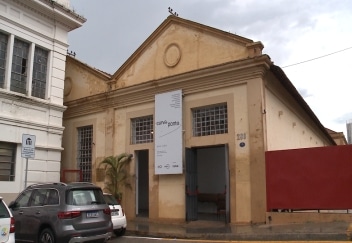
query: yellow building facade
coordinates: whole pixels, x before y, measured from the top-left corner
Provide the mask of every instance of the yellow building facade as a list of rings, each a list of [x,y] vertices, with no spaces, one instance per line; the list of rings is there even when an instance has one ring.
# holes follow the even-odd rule
[[[274,65],[269,56],[263,53],[263,44],[246,38],[174,16],[169,16],[145,41],[114,74],[110,75],[89,66],[72,57],[67,57],[64,104],[68,107],[64,114],[64,126],[62,162],[62,170],[78,169],[83,171],[83,179],[104,187],[104,180],[99,164],[105,157],[126,152],[134,156],[129,168],[132,187],[124,189],[122,204],[129,219],[141,216],[157,221],[179,221],[203,219],[213,220],[221,212],[227,221],[233,224],[266,222],[265,151],[320,146],[335,145],[334,141],[280,68]],[[175,91],[181,92],[181,143],[181,172],[158,174],[155,135],[157,109],[155,96]],[[225,202],[222,211],[217,211],[220,196]]]

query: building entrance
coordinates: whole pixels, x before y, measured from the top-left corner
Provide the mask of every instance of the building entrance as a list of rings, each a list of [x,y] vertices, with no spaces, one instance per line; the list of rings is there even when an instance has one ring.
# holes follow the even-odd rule
[[[229,223],[229,187],[228,152],[227,145],[221,145],[217,146],[196,148],[186,148],[186,217],[187,221],[194,220],[223,220]]]
[[[136,216],[141,217],[149,217],[149,151],[147,150],[138,150],[140,151],[135,151],[136,163]]]

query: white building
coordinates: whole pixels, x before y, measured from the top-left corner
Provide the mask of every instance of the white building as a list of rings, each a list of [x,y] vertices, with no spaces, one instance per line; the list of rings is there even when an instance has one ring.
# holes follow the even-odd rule
[[[0,195],[5,197],[6,201],[10,201],[27,185],[34,183],[60,180],[60,174],[62,143],[62,135],[64,128],[62,124],[62,115],[65,108],[63,104],[63,97],[65,70],[65,64],[68,45],[68,32],[82,26],[86,19],[69,9],[69,0],[0,0],[0,147]],[[28,158],[28,170],[26,170],[27,159],[22,157],[22,138],[24,134],[35,135],[35,143],[34,158]]]

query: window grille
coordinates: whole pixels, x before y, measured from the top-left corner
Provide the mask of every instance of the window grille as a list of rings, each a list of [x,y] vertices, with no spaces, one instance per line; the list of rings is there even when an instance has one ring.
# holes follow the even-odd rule
[[[153,116],[145,116],[147,117],[143,117],[135,118],[131,120],[132,128],[132,133],[131,138],[132,144],[136,144],[153,142]]]
[[[228,123],[227,108],[227,104],[219,104],[219,105],[197,108],[193,109],[193,136],[206,136],[211,135],[228,133]]]
[[[7,54],[8,37],[7,35],[0,32],[0,88],[4,88],[5,78],[6,58]]]
[[[38,47],[35,47],[34,58],[33,72],[32,85],[32,96],[44,99],[46,97],[45,96],[47,74],[48,51]]]
[[[85,182],[91,182],[92,180],[92,154],[93,132],[93,126],[84,126],[86,127],[82,127],[78,128],[78,153],[77,151],[78,157],[77,161],[78,163],[78,167],[82,172],[82,180]]]
[[[16,144],[12,143],[11,143],[0,142],[0,181],[14,181],[15,177],[15,160],[16,148]]]
[[[28,57],[29,49],[29,44],[23,41],[16,39],[14,41],[13,55],[12,66],[11,81],[10,90],[13,91],[24,94],[26,94],[27,74]]]

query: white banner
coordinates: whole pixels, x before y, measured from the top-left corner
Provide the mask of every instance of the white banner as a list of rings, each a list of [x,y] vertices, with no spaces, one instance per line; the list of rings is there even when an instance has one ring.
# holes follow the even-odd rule
[[[155,174],[182,174],[182,146],[183,148],[182,138],[182,91],[180,90],[170,92],[156,95],[155,98],[155,129],[154,133],[155,143]]]

